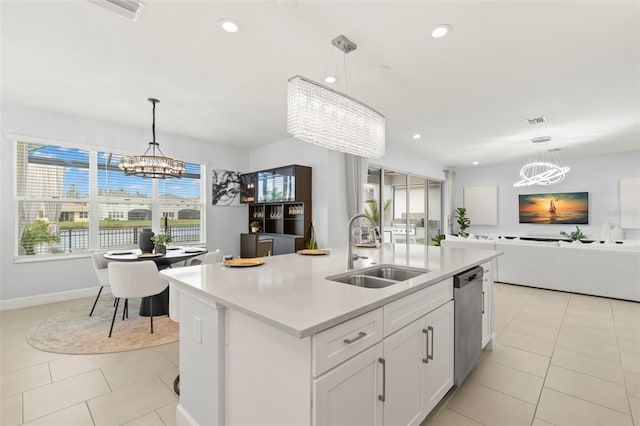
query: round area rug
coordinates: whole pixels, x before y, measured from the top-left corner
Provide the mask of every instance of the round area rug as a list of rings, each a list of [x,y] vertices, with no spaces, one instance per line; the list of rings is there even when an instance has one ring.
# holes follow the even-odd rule
[[[168,316],[154,317],[154,333],[150,334],[150,318],[138,316],[140,299],[129,299],[129,317],[122,321],[123,301],[120,302],[111,339],[108,335],[114,309],[112,296],[106,295],[100,297],[93,315],[89,317],[93,302],[80,304],[72,309],[56,313],[49,318],[36,324],[28,333],[27,340],[30,345],[38,349],[49,352],[69,354],[99,354],[134,350],[176,342],[179,338],[179,324],[171,320]]]

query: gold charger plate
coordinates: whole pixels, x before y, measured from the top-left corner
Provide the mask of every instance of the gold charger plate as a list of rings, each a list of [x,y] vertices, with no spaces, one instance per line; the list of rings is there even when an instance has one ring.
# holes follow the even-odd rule
[[[161,253],[143,253],[136,256],[139,258],[150,258],[161,257],[165,255]]]
[[[298,250],[297,253],[303,255],[324,255],[329,254],[329,250],[321,249],[301,249],[303,250]]]
[[[377,248],[379,245],[375,243],[357,243],[356,242],[355,247],[366,248]]]
[[[261,265],[265,263],[265,261],[261,259],[253,259],[237,258],[239,259],[224,260],[223,264],[230,267],[248,267],[257,266]]]

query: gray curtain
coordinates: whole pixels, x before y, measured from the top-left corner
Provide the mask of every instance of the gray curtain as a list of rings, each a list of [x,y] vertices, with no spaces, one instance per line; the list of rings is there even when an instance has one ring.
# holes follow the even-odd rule
[[[363,212],[364,206],[364,202],[365,186],[367,181],[368,163],[368,159],[367,158],[345,153],[346,169],[346,193],[347,211],[349,218],[353,217],[357,213]]]
[[[443,212],[444,218],[443,229],[443,233],[454,234],[455,214],[455,171],[446,169],[444,170],[445,180],[443,184]]]

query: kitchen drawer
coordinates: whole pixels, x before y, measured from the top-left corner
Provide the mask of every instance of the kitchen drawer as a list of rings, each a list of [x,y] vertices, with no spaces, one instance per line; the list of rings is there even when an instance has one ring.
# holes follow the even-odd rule
[[[383,314],[383,307],[372,311],[347,321],[314,335],[312,340],[313,360],[312,370],[314,378],[348,359],[367,348],[382,340]]]
[[[388,304],[383,307],[384,313],[384,335],[385,337],[424,315],[432,311],[448,301],[453,299],[453,278],[449,278],[437,283]]]

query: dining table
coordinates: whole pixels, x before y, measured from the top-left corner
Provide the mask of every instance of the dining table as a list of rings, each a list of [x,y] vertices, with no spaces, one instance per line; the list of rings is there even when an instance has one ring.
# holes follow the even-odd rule
[[[208,249],[200,247],[176,246],[168,246],[165,254],[157,253],[142,253],[140,249],[132,249],[114,250],[106,252],[103,256],[108,260],[113,261],[132,262],[150,260],[155,262],[159,270],[170,268],[175,264],[207,253]],[[153,316],[169,315],[169,287],[157,295],[142,298],[139,310],[139,316],[151,316],[151,305],[153,306]],[[153,297],[153,305],[151,302]]]

